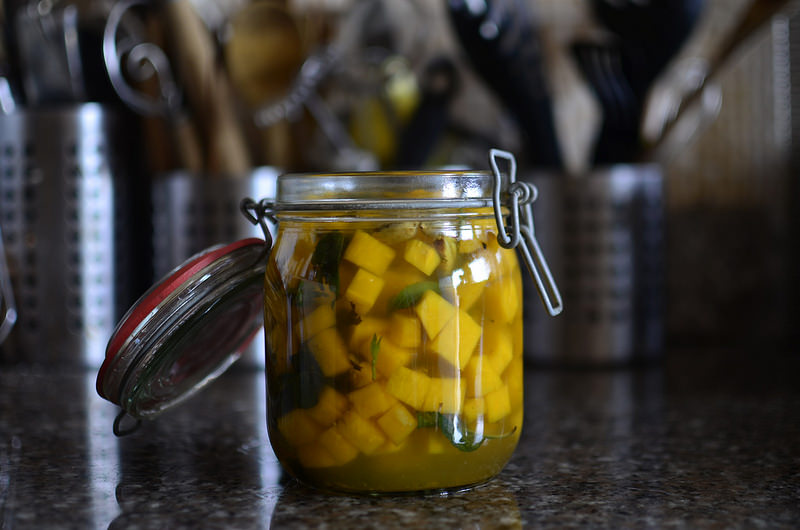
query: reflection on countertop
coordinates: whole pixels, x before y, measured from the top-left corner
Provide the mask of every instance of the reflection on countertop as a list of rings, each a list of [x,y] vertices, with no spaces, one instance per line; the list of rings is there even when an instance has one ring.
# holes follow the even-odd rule
[[[115,438],[110,429],[118,410],[95,395],[93,373],[0,366],[0,528],[74,527],[79,528],[131,528],[438,527],[515,528],[530,526],[741,526],[794,527],[800,520],[800,387],[795,386],[800,360],[796,355],[715,355],[698,352],[672,355],[664,364],[637,369],[579,371],[526,369],[526,419],[520,446],[506,469],[496,479],[467,491],[442,495],[378,497],[335,496],[313,491],[282,475],[265,433],[264,375],[254,370],[233,370],[197,396],[126,438]]]

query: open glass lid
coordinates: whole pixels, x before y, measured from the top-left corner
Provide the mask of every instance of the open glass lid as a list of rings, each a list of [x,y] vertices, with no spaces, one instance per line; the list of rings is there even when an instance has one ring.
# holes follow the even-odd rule
[[[237,359],[263,324],[263,280],[269,247],[262,239],[252,238],[210,248],[192,257],[165,277],[140,298],[118,324],[107,346],[106,357],[97,377],[97,391],[104,398],[120,406],[123,412],[114,425],[118,432],[120,418],[126,414],[137,420],[152,417],[191,395],[220,374]]]

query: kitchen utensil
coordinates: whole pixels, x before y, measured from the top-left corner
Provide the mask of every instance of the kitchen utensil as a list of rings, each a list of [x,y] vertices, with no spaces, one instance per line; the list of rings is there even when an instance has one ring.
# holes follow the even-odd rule
[[[0,229],[0,311],[2,311],[2,322],[0,322],[0,344],[2,344],[8,336],[12,329],[17,319],[17,311],[7,263],[2,232]]]
[[[595,90],[604,109],[604,118],[595,151],[594,162],[599,165],[634,161],[641,155],[642,145],[640,132],[644,103],[653,82],[681,47],[694,27],[703,7],[703,0],[655,0],[648,2],[593,0],[592,4],[595,17],[616,37],[605,43],[576,43],[573,48],[579,64]]]
[[[679,146],[694,135],[702,123],[707,123],[717,112],[721,103],[719,89],[711,81],[753,34],[774,16],[789,5],[788,0],[753,0],[730,30],[724,36],[720,45],[705,57],[688,58],[684,71],[676,71],[673,78],[666,79],[653,90],[646,108],[643,126],[643,132],[649,148],[644,160],[660,160],[661,153],[674,153]],[[689,124],[679,125],[685,115],[689,117]],[[672,129],[680,127],[679,134],[671,134]]]
[[[103,56],[110,83],[118,96],[130,109],[146,117],[162,117],[166,120],[172,137],[180,167],[192,173],[199,173],[205,168],[198,134],[184,106],[183,94],[174,77],[169,59],[161,47],[147,40],[144,35],[120,35],[120,27],[126,14],[136,7],[148,5],[144,0],[133,0],[117,2],[109,13],[103,33]],[[153,94],[144,89],[132,87],[129,81],[152,85]]]
[[[232,90],[228,78],[217,63],[215,46],[210,34],[188,0],[171,0],[164,5],[164,17],[175,54],[173,63],[176,67],[187,96],[187,100],[198,125],[201,129],[204,142],[205,166],[209,174],[243,175],[252,167],[246,141],[237,119],[237,111],[233,103]]]
[[[471,2],[467,0],[448,0],[448,13],[459,42],[476,71],[497,96],[518,124],[524,138],[526,162],[539,167],[562,168],[562,158],[556,135],[547,81],[544,74],[541,46],[531,15],[524,0],[488,0],[480,2]]]
[[[460,81],[457,69],[453,61],[447,57],[442,56],[434,59],[429,63],[423,72],[420,80],[421,100],[410,121],[401,134],[396,164],[399,169],[406,169],[424,167],[445,131],[448,121],[449,105],[458,90]]]
[[[35,364],[97,367],[102,360],[106,344],[118,318],[151,280],[149,250],[143,239],[149,236],[146,199],[142,196],[146,181],[139,170],[141,157],[136,140],[136,124],[128,113],[94,103],[50,109],[24,109],[0,118],[0,208],[6,256],[18,312],[17,323],[2,347],[0,360]]]
[[[32,2],[18,10],[14,20],[22,79],[27,104],[32,106],[46,104],[70,103],[85,100],[86,90],[84,83],[79,43],[78,8],[74,5],[55,6],[50,2]]]

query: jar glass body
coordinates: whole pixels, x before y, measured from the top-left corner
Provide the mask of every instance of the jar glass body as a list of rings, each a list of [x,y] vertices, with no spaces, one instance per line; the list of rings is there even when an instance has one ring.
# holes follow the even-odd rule
[[[520,269],[516,254],[498,245],[492,208],[457,208],[279,213],[277,233],[267,268],[265,286],[265,318],[268,430],[273,449],[286,470],[304,483],[321,489],[365,493],[381,493],[456,489],[480,483],[498,474],[510,458],[520,437],[523,415],[522,296]]]

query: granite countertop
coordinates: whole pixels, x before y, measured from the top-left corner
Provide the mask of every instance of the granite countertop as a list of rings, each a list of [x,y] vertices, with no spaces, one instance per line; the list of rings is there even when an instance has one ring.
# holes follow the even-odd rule
[[[800,523],[800,356],[784,355],[687,352],[671,355],[662,363],[648,368],[580,371],[526,369],[526,423],[518,450],[504,471],[492,481],[468,491],[443,495],[380,497],[334,496],[313,491],[283,476],[265,435],[264,378],[258,371],[241,369],[230,372],[193,398],[127,437],[115,438],[111,431],[116,409],[95,395],[93,371],[0,366],[0,528],[240,528],[283,527],[380,528],[514,528],[537,526],[663,527],[667,526],[796,528]]]

